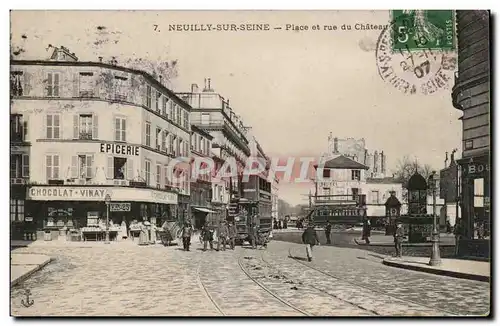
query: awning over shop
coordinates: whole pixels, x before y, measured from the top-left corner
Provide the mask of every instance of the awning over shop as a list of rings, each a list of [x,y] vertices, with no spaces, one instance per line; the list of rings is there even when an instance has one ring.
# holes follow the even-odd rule
[[[216,212],[209,209],[196,207],[192,207],[196,210],[207,213],[216,213]]]

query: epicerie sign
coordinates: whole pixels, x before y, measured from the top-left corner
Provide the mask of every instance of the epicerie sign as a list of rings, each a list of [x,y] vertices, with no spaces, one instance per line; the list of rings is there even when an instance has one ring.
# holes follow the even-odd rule
[[[139,147],[137,146],[127,145],[108,143],[101,143],[100,146],[100,152],[103,153],[119,154],[124,155],[139,156]]]
[[[104,201],[107,194],[111,195],[111,203],[116,202],[144,202],[168,204],[177,204],[178,197],[176,193],[170,192],[166,192],[148,189],[143,189],[128,187],[67,187],[63,186],[57,187],[34,186],[27,189],[27,200],[52,201]]]

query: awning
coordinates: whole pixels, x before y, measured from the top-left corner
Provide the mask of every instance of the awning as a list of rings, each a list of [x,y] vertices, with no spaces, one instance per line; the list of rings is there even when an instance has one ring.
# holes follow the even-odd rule
[[[216,212],[209,209],[204,208],[192,207],[196,210],[207,213],[216,213]]]

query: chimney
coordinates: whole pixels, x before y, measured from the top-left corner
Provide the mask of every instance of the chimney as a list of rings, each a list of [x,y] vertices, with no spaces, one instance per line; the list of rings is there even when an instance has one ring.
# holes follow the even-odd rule
[[[160,84],[162,84],[163,86],[162,81],[162,75],[159,75],[159,80]]]
[[[198,93],[198,85],[196,83],[192,83],[194,84],[191,84],[191,93]]]
[[[386,158],[383,151],[382,150],[380,154],[381,158],[381,173],[384,174],[385,174],[386,170],[386,161],[385,163]]]
[[[212,79],[208,78],[208,90],[211,91],[211,80]]]
[[[334,139],[334,148],[333,150],[335,154],[338,153],[338,139],[336,136]]]
[[[100,56],[98,58],[100,63],[101,61],[102,63],[103,58],[104,57]]]
[[[447,168],[448,156],[448,152],[446,152],[445,155],[444,168]]]

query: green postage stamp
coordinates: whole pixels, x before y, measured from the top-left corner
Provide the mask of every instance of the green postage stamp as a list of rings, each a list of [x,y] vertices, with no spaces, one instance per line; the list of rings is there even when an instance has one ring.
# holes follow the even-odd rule
[[[392,46],[394,51],[405,50],[432,49],[451,50],[455,49],[456,42],[455,31],[455,15],[453,10],[392,10]]]

